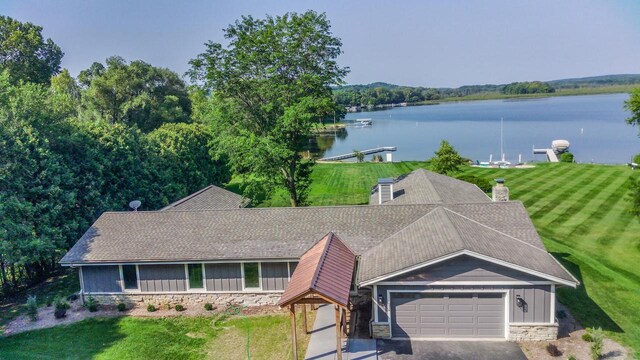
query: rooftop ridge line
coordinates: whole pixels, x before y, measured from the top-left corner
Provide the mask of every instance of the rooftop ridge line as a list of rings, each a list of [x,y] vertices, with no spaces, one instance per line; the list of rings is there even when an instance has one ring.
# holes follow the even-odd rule
[[[495,232],[507,237],[511,239],[526,245],[535,249],[543,252],[548,254],[547,250],[542,249],[522,240],[509,235],[482,223],[456,212],[456,211],[449,209],[444,209],[463,218],[481,226]],[[456,227],[456,231],[458,231],[457,229]]]

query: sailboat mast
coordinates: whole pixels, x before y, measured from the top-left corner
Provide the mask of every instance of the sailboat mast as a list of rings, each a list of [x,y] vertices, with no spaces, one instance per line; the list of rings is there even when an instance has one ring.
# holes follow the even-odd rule
[[[501,153],[501,160],[504,161],[505,161],[505,158],[503,148],[503,119],[501,116]]]

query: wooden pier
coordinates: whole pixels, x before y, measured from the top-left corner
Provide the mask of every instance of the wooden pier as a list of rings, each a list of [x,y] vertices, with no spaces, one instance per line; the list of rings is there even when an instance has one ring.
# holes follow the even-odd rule
[[[393,146],[388,147],[379,147],[360,151],[358,151],[364,155],[368,155],[383,152],[392,152],[397,150],[397,147]],[[325,157],[317,160],[318,161],[335,161],[347,159],[356,157],[356,151],[351,153],[343,154],[329,157]]]

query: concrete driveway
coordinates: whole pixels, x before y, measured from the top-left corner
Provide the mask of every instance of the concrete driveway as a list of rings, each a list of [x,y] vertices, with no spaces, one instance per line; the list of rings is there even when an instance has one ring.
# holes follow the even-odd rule
[[[516,343],[503,341],[497,342],[453,341],[413,341],[391,340],[377,340],[378,359],[414,359],[447,360],[461,359],[466,360],[527,360],[525,355]]]

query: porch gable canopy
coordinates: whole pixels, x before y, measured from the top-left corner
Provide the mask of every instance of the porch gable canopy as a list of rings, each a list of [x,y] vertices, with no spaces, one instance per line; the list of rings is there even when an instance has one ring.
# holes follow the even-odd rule
[[[309,297],[321,298],[326,301],[347,308],[354,269],[356,256],[346,244],[332,232],[330,232],[320,240],[302,255],[298,264],[278,304],[281,308],[290,305]]]

